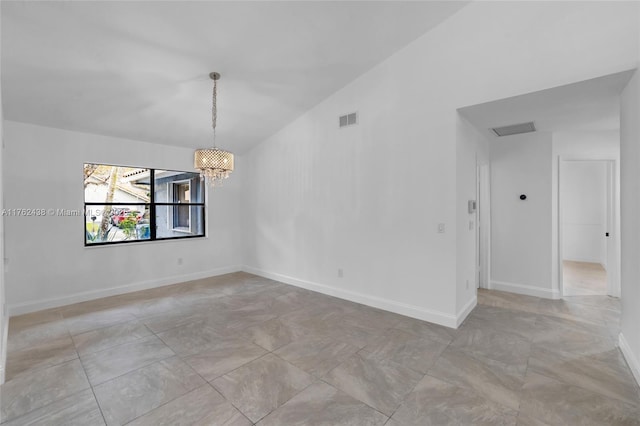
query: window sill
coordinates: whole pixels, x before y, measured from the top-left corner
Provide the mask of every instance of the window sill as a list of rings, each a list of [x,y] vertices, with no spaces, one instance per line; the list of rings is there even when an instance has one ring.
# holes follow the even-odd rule
[[[128,246],[134,246],[156,244],[166,243],[185,242],[189,242],[202,241],[209,240],[209,237],[205,235],[206,236],[196,236],[188,238],[168,238],[153,240],[134,240],[127,242],[120,243],[106,244],[84,245],[83,248],[85,249],[108,248]]]
[[[190,229],[188,228],[172,228],[172,231],[182,233],[186,233],[190,234],[192,233]]]

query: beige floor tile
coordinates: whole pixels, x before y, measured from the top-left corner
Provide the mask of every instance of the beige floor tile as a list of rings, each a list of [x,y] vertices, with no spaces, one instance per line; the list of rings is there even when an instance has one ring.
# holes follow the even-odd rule
[[[98,352],[82,355],[81,359],[90,382],[94,386],[157,361],[175,356],[174,352],[155,336],[151,336],[133,342],[117,346]]]
[[[313,384],[297,395],[259,422],[258,426],[281,426],[285,425],[292,426],[337,426],[341,425],[348,426],[371,426],[384,425],[388,418],[381,413],[325,383],[320,382]]]
[[[151,332],[143,324],[136,320],[130,322],[102,328],[73,336],[73,339],[76,349],[80,355],[86,355],[92,353],[101,351],[112,347],[131,342],[150,336]]]
[[[248,327],[241,331],[238,335],[253,342],[269,351],[273,351],[304,336],[297,329],[282,321],[278,318],[274,318],[259,324]]]
[[[357,352],[359,348],[348,343],[343,342],[324,337],[310,337],[299,340],[283,347],[274,352],[278,356],[316,377],[321,377]]]
[[[314,306],[310,307],[305,307],[295,311],[286,314],[279,317],[279,320],[292,329],[296,336],[315,337],[313,338],[330,337],[336,333],[336,328],[340,326],[343,315],[339,310],[327,310],[320,306]]]
[[[359,307],[350,311],[345,314],[346,315],[345,319],[346,321],[362,327],[368,327],[384,329],[388,329],[393,327],[399,323],[405,317],[394,313],[362,305],[359,305]]]
[[[191,309],[187,307],[183,307],[166,313],[143,318],[139,320],[154,333],[159,333],[190,324],[204,321],[207,317],[207,311],[201,307],[198,309]]]
[[[519,410],[520,398],[519,394],[524,380],[524,371],[514,366],[487,359],[476,358],[470,353],[450,347],[442,355],[437,361],[433,368],[429,370],[429,375],[435,377],[459,387],[471,389],[484,398],[515,410]]]
[[[580,304],[597,307],[602,309],[606,309],[610,310],[614,312],[620,312],[621,306],[620,299],[615,297],[608,296],[604,297],[600,296],[587,295],[585,296],[565,296],[564,298],[567,302],[576,304]]]
[[[640,389],[634,379],[627,366],[621,364],[617,356],[617,350],[606,352],[607,356],[600,354],[590,356],[576,355],[554,352],[534,346],[529,363],[529,371],[554,378],[564,383],[577,386],[600,394],[609,398],[614,398],[632,404],[640,405]]]
[[[221,337],[207,346],[206,350],[193,355],[182,358],[206,380],[211,381],[260,357],[268,353],[264,349],[248,341],[242,339],[230,337]]]
[[[101,328],[132,321],[137,318],[131,314],[125,309],[111,309],[106,310],[76,314],[69,314],[64,312],[66,326],[72,335],[76,335]]]
[[[252,421],[256,422],[283,404],[312,383],[312,377],[296,367],[273,355],[269,354],[212,381],[213,386],[219,391],[237,408]]]
[[[323,379],[328,383],[388,416],[392,414],[404,398],[421,379],[424,375],[407,367],[389,360],[377,358],[368,353],[362,351],[354,355],[327,374]]]
[[[185,363],[174,357],[144,367],[94,387],[94,391],[108,425],[123,425],[178,397],[204,385],[205,381],[199,376]]]
[[[70,396],[56,401],[41,408],[34,410],[23,416],[3,424],[3,426],[103,426],[105,423],[102,415],[93,393],[89,388],[85,390]]]
[[[206,351],[209,348],[216,345],[216,343],[224,337],[219,334],[204,321],[197,322],[174,328],[156,335],[178,355],[184,357]]]
[[[520,411],[526,416],[538,419],[552,425],[582,425],[586,426],[619,425],[640,425],[640,408],[623,402],[616,399],[612,399],[582,388],[562,383],[556,380],[528,371],[523,387]]]
[[[429,376],[425,376],[393,415],[392,420],[394,425],[414,426],[437,425],[512,425],[516,424],[517,411],[513,410],[490,401],[482,397],[472,390],[459,387]]]
[[[524,374],[531,349],[531,342],[525,338],[518,335],[505,332],[500,332],[490,328],[479,326],[475,323],[469,323],[459,330],[459,334],[450,346],[459,349],[469,352],[480,358],[489,359],[513,366]]]
[[[449,345],[439,340],[419,337],[411,333],[395,329],[391,329],[363,349],[373,356],[390,360],[410,368],[420,373],[425,374],[432,367],[436,360],[447,347]]]
[[[527,415],[522,412],[519,412],[517,420],[517,426],[555,426],[549,424],[534,416]]]
[[[454,329],[408,317],[403,317],[398,323],[394,325],[394,329],[401,330],[429,340],[438,340],[444,343],[450,343],[457,334],[457,330]]]
[[[318,303],[318,299],[314,293],[306,291],[307,292],[295,291],[290,291],[275,298],[270,308],[273,313],[279,316],[298,310],[304,307],[309,308]]]
[[[12,317],[9,322],[9,326],[7,348],[8,352],[13,352],[22,350],[31,347],[38,346],[50,341],[68,337],[69,333],[63,319],[57,318],[51,322],[47,322],[31,324],[20,323],[14,327],[14,320]]]
[[[4,421],[8,421],[26,414],[81,391],[89,388],[89,383],[79,360],[74,360],[65,363],[20,375],[0,386],[0,418]]]
[[[231,311],[213,313],[206,318],[207,325],[213,328],[219,334],[227,336],[236,336],[244,329],[253,326],[261,324],[276,317],[275,315],[261,309],[256,309],[246,310],[239,309]]]
[[[128,426],[194,426],[198,425],[219,426],[250,426],[252,423],[208,384],[206,384],[153,410],[129,423]]]
[[[616,344],[608,328],[604,326],[559,318],[550,317],[545,315],[540,315],[536,323],[536,331],[533,343],[536,347],[546,349],[551,351],[585,355],[605,352],[615,348]]]
[[[532,340],[535,334],[535,325],[538,315],[532,312],[525,312],[492,306],[486,306],[481,304],[476,307],[469,316],[465,324],[465,326],[470,325],[477,328],[481,328],[509,334],[515,334],[525,339]]]
[[[65,321],[59,309],[50,309],[37,312],[10,317],[9,328],[9,333],[15,333],[21,330],[42,324],[50,324]]]
[[[515,311],[537,313],[541,299],[533,296],[528,296],[507,292],[492,290],[478,289],[478,304],[486,306],[491,306],[508,309]]]
[[[123,300],[122,307],[128,312],[138,318],[145,318],[150,316],[159,315],[169,312],[182,306],[174,296],[163,296],[148,298],[143,294],[138,295],[134,300],[127,300],[126,295],[122,296]]]
[[[7,355],[7,359],[6,380],[10,380],[22,373],[27,372],[32,372],[39,369],[63,363],[78,358],[78,355],[71,338],[68,334],[54,340],[47,340],[40,344],[30,346],[24,349],[18,350],[10,350]]]
[[[603,310],[597,307],[581,304],[568,302],[567,300],[562,299],[558,300],[542,300],[538,309],[538,313],[554,317],[562,318],[570,320],[585,322],[600,325],[604,323],[604,317]]]

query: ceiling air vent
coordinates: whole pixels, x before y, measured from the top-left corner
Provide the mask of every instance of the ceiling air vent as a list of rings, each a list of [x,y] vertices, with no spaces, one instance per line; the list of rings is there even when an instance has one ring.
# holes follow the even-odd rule
[[[503,137],[501,136],[506,136],[520,134],[524,133],[535,132],[536,130],[533,122],[524,123],[494,128],[492,128],[493,132],[498,136]]]
[[[356,112],[348,114],[344,115],[343,115],[339,117],[339,126],[340,128],[349,126],[354,125],[358,123],[358,117]]]

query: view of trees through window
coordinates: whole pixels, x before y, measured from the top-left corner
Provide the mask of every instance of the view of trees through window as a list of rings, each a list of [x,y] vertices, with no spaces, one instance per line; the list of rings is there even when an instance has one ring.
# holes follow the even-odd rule
[[[204,197],[204,185],[197,173],[190,172],[128,167],[98,164],[84,164],[85,245],[106,244],[204,236],[204,214],[205,210]]]

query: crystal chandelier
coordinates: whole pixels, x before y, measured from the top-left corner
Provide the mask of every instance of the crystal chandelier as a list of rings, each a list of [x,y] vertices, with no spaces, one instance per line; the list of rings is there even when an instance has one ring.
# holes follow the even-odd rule
[[[234,156],[231,152],[220,149],[216,147],[217,98],[217,82],[220,78],[220,74],[216,72],[212,72],[209,76],[213,81],[212,112],[213,144],[213,148],[196,149],[194,159],[194,167],[199,170],[202,178],[207,179],[212,187],[220,184],[222,180],[228,178],[229,174],[234,170]]]

